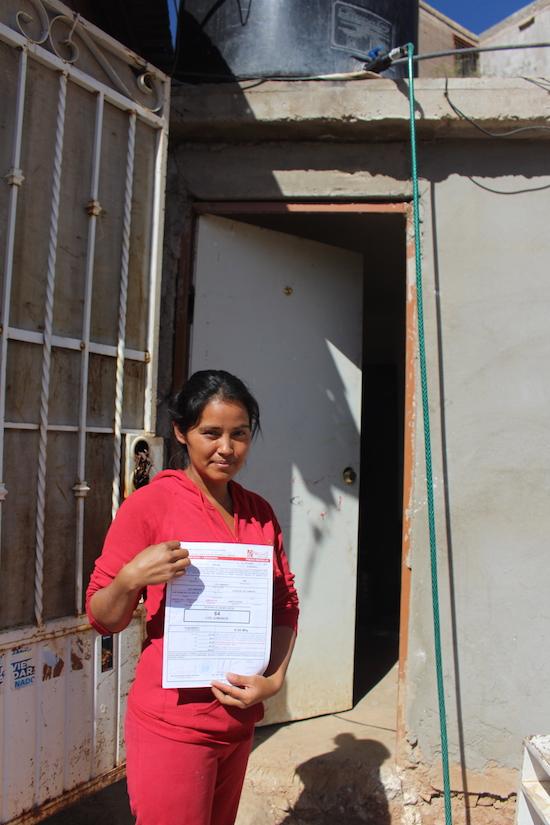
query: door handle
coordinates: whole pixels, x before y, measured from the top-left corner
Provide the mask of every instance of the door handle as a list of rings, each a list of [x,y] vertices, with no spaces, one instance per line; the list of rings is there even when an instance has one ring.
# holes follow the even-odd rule
[[[356,481],[357,475],[353,468],[349,466],[343,469],[342,476],[343,480],[345,484],[349,485],[353,485]]]

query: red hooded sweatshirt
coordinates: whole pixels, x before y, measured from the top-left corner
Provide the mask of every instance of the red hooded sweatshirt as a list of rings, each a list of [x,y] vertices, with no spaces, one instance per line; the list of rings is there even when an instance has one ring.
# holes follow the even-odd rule
[[[162,471],[146,486],[133,493],[121,506],[107,534],[101,556],[96,561],[86,595],[86,609],[92,626],[103,635],[111,633],[93,617],[89,604],[92,594],[110,583],[124,565],[145,547],[169,540],[255,543],[274,546],[273,626],[288,626],[296,630],[298,615],[298,598],[283,546],[281,530],[270,506],[263,498],[245,489],[234,481],[230,482],[235,515],[233,535],[220,514],[198,487],[183,471]],[[165,598],[165,584],[148,586],[143,593],[146,611],[147,633],[128,700],[128,708],[153,732],[186,742],[232,742],[246,738],[255,722],[262,718],[263,706],[259,704],[243,710],[223,706],[214,698],[210,688],[162,688],[163,634]]]

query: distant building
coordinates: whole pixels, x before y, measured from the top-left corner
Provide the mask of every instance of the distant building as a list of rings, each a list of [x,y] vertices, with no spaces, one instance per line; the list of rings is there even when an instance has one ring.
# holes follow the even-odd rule
[[[473,33],[422,0],[419,3],[418,40],[418,52],[421,54],[459,49],[477,46],[479,42],[477,35]],[[446,76],[465,77],[478,76],[478,55],[474,54],[462,55],[456,55],[420,62],[418,73],[420,77],[439,77]]]
[[[480,43],[484,46],[526,44],[540,42],[550,42],[550,0],[536,0],[536,2],[530,3],[480,35]],[[545,48],[485,52],[480,54],[480,74],[487,76],[520,76],[524,75],[537,76],[550,75],[550,48]]]

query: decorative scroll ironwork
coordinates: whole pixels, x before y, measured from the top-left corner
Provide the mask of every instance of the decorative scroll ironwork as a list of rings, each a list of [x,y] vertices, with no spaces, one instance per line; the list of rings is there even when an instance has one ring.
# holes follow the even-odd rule
[[[74,13],[55,0],[25,0],[36,14],[23,10],[18,11],[16,15],[16,25],[22,35],[32,43],[49,49],[62,61],[76,66],[81,56],[81,51],[75,37],[84,45],[107,76],[115,89],[127,97],[154,112],[161,110],[163,105],[162,81],[156,75],[151,66],[126,50],[119,56],[130,69],[135,90],[122,78],[110,59],[106,43],[98,43],[91,26],[78,13]],[[133,59],[133,66],[128,58]]]

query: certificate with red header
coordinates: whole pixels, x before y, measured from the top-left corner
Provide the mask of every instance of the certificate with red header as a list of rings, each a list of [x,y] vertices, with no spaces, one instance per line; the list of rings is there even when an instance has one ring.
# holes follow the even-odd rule
[[[182,542],[180,546],[189,550],[191,564],[184,575],[167,583],[166,596],[162,684],[164,688],[197,687],[210,687],[212,680],[227,682],[226,674],[230,672],[245,675],[263,674],[269,661],[271,645],[273,582],[273,550],[272,546],[232,543]]]

